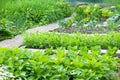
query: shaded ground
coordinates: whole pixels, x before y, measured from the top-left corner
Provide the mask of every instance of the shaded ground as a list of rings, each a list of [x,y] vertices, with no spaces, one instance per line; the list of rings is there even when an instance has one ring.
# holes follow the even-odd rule
[[[88,29],[76,27],[71,27],[67,28],[58,28],[54,30],[51,30],[52,33],[53,31],[63,33],[61,32],[68,33],[78,32],[90,34],[99,33],[107,33],[111,31],[120,32],[120,27],[119,27],[115,29],[111,29],[103,27],[105,28],[98,28]]]

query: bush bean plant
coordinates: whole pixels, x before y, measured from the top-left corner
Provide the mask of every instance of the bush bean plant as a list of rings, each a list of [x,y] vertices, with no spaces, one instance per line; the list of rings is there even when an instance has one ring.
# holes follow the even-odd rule
[[[48,32],[41,33],[37,32],[36,33],[26,34],[25,33],[24,38],[23,45],[27,46],[25,47],[34,48],[47,48],[54,47],[52,48],[63,47],[67,48],[70,47],[74,47],[74,46],[78,47],[79,50],[79,47],[84,46],[89,47],[93,46],[97,46],[98,45],[102,47],[100,48],[108,48],[109,46],[111,47],[115,47],[120,48],[120,33],[111,32],[107,34],[90,34],[92,35],[78,33],[74,33],[70,34],[66,33]]]
[[[82,50],[77,50],[77,51],[72,49],[67,51],[63,48],[59,48],[54,51],[53,50],[52,48],[44,51],[40,50],[41,51],[36,51],[34,52],[23,49],[17,48],[7,49],[9,48],[0,48],[0,65],[5,65],[7,66],[7,70],[12,73],[15,77],[15,80],[19,79],[22,80],[112,80],[111,74],[112,75],[116,74],[116,70],[120,69],[119,68],[118,64],[119,60],[118,58],[113,56],[114,55],[109,55],[109,53],[103,54],[105,55],[100,55],[99,50],[99,48],[97,47],[92,48],[92,53],[90,53],[86,52],[86,48],[84,47],[80,49]]]

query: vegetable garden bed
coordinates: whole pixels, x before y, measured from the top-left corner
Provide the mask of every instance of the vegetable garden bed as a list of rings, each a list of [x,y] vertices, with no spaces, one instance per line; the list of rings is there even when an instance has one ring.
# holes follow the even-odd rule
[[[0,65],[7,65],[6,70],[10,72],[15,76],[15,80],[18,79],[20,79],[25,80],[23,79],[32,80],[36,80],[34,79],[41,80],[53,80],[57,79],[62,80],[72,80],[76,79],[91,80],[113,80],[115,77],[116,72],[120,69],[120,65],[118,65],[119,59],[109,52],[101,56],[97,48],[92,50],[92,53],[88,54],[89,53],[84,50],[87,48],[83,48],[82,51],[76,50],[78,51],[71,49],[66,52],[64,48],[57,48],[57,50],[56,51],[52,51],[52,49],[48,49],[43,52],[44,51],[38,51],[34,52],[17,48],[10,49],[6,48],[0,48],[0,57],[1,55],[0,61]]]
[[[3,7],[0,11],[0,40],[4,38],[3,36],[11,37],[26,30],[27,29],[32,27],[37,24],[37,25],[41,25],[48,24],[63,18],[70,17],[59,21],[60,28],[57,29],[52,32],[47,32],[39,33],[41,32],[31,33],[27,33],[23,34],[24,39],[23,44],[18,48],[0,48],[0,79],[15,80],[120,80],[120,53],[117,52],[120,51],[120,32],[119,34],[120,28],[120,16],[119,12],[120,6],[118,5],[110,7],[103,7],[98,4],[94,4],[78,6],[71,6],[63,0],[29,0],[31,1],[26,0],[22,1],[23,0],[13,0],[15,1],[10,0],[6,5],[11,4],[11,5]],[[39,50],[28,50],[31,48],[36,49],[41,49]],[[114,30],[116,32],[110,32]],[[106,34],[100,34],[104,32]],[[104,50],[104,55],[102,51],[102,50]],[[21,46],[25,46],[24,48]],[[95,0],[90,0],[93,1]]]
[[[116,32],[120,32],[120,27],[114,28],[116,29],[112,29],[105,27],[97,28],[89,29],[85,28],[73,27],[69,27],[67,28],[58,28],[50,31],[50,32],[54,32],[65,33],[74,33],[79,32],[83,34],[92,34],[96,33],[103,34],[108,33],[112,31]]]
[[[51,48],[65,47],[67,49],[70,47],[77,47],[77,49],[78,49],[83,46],[85,46],[89,48],[93,46],[100,46],[102,49],[110,47],[115,47],[120,48],[120,33],[111,32],[111,33],[100,35],[102,34],[94,34],[90,35],[86,34],[76,33],[70,34],[66,33],[62,33],[48,32],[43,33],[35,32],[37,33],[25,34],[24,37],[23,45],[24,45],[29,48],[49,48],[53,47]]]
[[[76,6],[73,11],[75,12],[70,16],[72,17],[62,20],[60,20],[59,23],[60,27],[57,29],[53,30],[54,33],[54,31],[57,32],[64,32],[71,33],[75,32],[88,33],[106,33],[112,31],[114,31],[119,32],[120,30],[120,16],[119,11],[118,11],[116,6],[106,7],[108,8],[104,7],[103,7],[98,4],[91,4],[87,6]]]

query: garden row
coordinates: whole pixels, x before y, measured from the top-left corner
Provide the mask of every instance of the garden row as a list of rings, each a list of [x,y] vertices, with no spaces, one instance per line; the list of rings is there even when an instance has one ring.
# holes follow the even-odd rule
[[[39,51],[34,52],[17,48],[10,49],[6,48],[0,48],[0,65],[7,66],[5,67],[5,71],[7,71],[13,73],[14,76],[12,80],[18,80],[16,79],[25,80],[117,80],[116,77],[120,77],[118,76],[114,77],[112,76],[116,74],[116,71],[120,69],[120,65],[118,65],[118,63],[120,60],[116,57],[115,57],[113,52],[112,56],[109,52],[103,55],[100,54],[98,47],[94,47],[90,50],[92,50],[92,53],[90,53],[86,52],[85,48],[83,48],[79,51],[78,49],[77,51],[73,50],[72,49],[67,51],[63,48],[57,48],[54,52],[53,49],[48,49],[44,51],[41,50]],[[7,77],[9,76],[11,75],[7,75]],[[1,74],[0,76],[1,78]]]
[[[91,5],[83,6],[77,6],[74,8],[74,12],[70,18],[68,19],[61,20],[59,23],[60,24],[60,28],[53,31],[64,32],[75,32],[90,33],[95,33],[93,32],[97,33],[99,32],[101,33],[105,33],[111,31],[111,30],[118,31],[120,30],[119,28],[120,26],[120,16],[119,11],[120,7],[118,10],[117,6],[107,7],[102,7],[101,5],[95,4],[89,4]]]
[[[26,34],[25,33],[24,38],[23,45],[28,48],[40,48],[42,49],[47,48],[51,48],[51,47],[55,49],[59,47],[66,47],[64,48],[69,49],[71,47],[76,47],[78,49],[81,47],[85,46],[89,48],[93,46],[99,46],[103,49],[107,49],[109,47],[115,47],[120,48],[120,33],[111,32],[106,34],[94,34],[88,35],[90,34],[73,33],[72,34],[64,33],[48,32],[41,33],[37,32],[36,33]]]
[[[53,1],[49,0],[10,0],[5,2],[3,7],[0,6],[0,40],[4,39],[6,37],[11,37],[16,34],[21,33],[27,29],[35,26],[36,25],[43,25],[51,23],[64,18],[70,16],[72,12],[70,5],[68,4],[63,0],[64,1],[56,0],[51,0]]]

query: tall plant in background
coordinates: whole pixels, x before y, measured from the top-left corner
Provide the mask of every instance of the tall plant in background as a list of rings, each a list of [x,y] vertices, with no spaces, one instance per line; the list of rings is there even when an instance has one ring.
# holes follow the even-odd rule
[[[117,6],[118,12],[120,12],[120,0],[103,0],[104,3],[114,6]]]
[[[33,27],[35,25],[42,25],[51,23],[56,21],[60,19],[62,19],[71,15],[72,11],[71,13],[71,7],[63,0],[64,1],[58,0],[6,0],[2,0],[2,3],[0,3],[5,5],[3,6],[1,6],[0,13],[0,20],[5,19],[14,23],[15,28],[16,27],[13,31],[14,31],[14,35],[15,35],[22,32],[27,29]],[[1,23],[0,25],[1,27]]]

